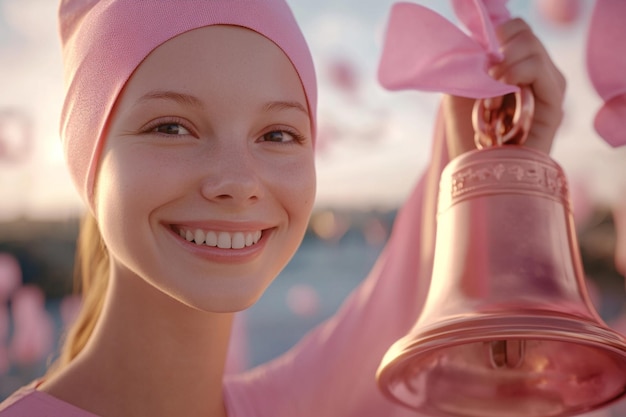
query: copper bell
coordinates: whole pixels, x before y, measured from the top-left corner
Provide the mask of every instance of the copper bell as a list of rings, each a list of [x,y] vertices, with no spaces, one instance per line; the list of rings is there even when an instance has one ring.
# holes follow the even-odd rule
[[[431,286],[422,314],[411,331],[391,347],[383,358],[377,376],[380,388],[390,398],[425,415],[471,417],[541,417],[574,415],[605,406],[626,393],[626,343],[623,337],[606,326],[593,307],[586,289],[569,200],[566,178],[561,167],[545,154],[521,146],[529,127],[533,112],[533,98],[528,89],[522,89],[515,97],[513,105],[494,112],[486,110],[482,100],[477,101],[473,111],[478,148],[451,161],[442,173],[438,206],[438,224]]]

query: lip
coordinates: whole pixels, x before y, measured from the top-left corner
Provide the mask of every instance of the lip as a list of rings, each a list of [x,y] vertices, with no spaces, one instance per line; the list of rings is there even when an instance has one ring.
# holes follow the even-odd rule
[[[208,225],[205,223],[189,223],[185,222],[184,227],[193,227],[208,230],[232,231],[251,230],[261,230],[262,234],[261,238],[256,244],[239,249],[224,249],[203,244],[199,245],[193,242],[190,242],[183,238],[177,233],[176,228],[184,226],[176,224],[164,224],[162,225],[179,246],[191,254],[204,260],[220,263],[243,263],[252,261],[260,255],[264,249],[275,228],[263,228],[249,224],[225,225],[221,223],[219,227],[215,225]]]

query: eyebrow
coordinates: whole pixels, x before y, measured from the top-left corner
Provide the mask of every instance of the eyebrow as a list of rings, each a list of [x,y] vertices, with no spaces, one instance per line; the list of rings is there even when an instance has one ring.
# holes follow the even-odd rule
[[[187,105],[195,107],[201,107],[205,104],[197,97],[189,94],[166,90],[154,90],[145,94],[139,98],[138,103],[151,100],[170,100],[183,105]],[[295,109],[303,113],[308,117],[309,115],[307,108],[297,101],[285,101],[278,100],[274,101],[271,101],[265,104],[262,109],[265,112]]]
[[[300,102],[296,101],[273,101],[266,103],[263,107],[263,111],[268,112],[278,110],[287,110],[294,109],[299,111],[303,113],[308,117],[309,115],[308,111]]]
[[[140,102],[152,100],[170,100],[178,103],[182,105],[186,105],[196,107],[202,107],[203,103],[200,99],[192,95],[187,94],[173,91],[165,90],[155,90],[145,94],[139,98],[138,103]]]

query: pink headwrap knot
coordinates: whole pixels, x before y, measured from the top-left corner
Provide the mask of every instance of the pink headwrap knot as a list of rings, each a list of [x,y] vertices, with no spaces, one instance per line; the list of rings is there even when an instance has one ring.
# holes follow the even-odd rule
[[[317,90],[313,61],[306,42],[290,9],[285,0],[61,0],[59,20],[63,56],[66,94],[61,117],[61,136],[71,176],[84,201],[92,207],[95,178],[109,116],[119,94],[133,72],[152,50],[175,36],[200,27],[223,24],[244,27],[263,35],[280,47],[291,61],[301,80],[307,100],[314,135],[317,100]]]
[[[599,135],[613,147],[626,145],[626,130],[623,125],[626,118],[626,49],[623,44],[626,40],[626,0],[597,0],[593,12],[590,25],[586,54],[587,65],[589,76],[594,87],[604,102],[602,106],[595,116],[594,126]]]
[[[440,92],[473,98],[481,98],[498,96],[517,91],[518,87],[499,82],[490,77],[487,72],[489,65],[502,59],[493,27],[511,18],[505,5],[507,0],[452,0],[456,14],[470,32],[471,37],[467,35],[446,19],[434,12],[420,5],[402,2],[394,4],[391,12],[378,74],[381,84],[390,90],[413,89]]]

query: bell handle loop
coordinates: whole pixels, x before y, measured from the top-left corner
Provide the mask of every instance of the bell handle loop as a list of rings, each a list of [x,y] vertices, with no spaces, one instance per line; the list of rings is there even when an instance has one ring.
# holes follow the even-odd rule
[[[497,109],[488,109],[485,105],[485,99],[477,99],[474,105],[472,115],[472,121],[475,134],[475,143],[478,149],[489,147],[502,146],[506,144],[515,144],[520,145],[525,142],[531,125],[534,112],[534,97],[530,87],[520,87],[519,91],[503,96],[501,106]]]

